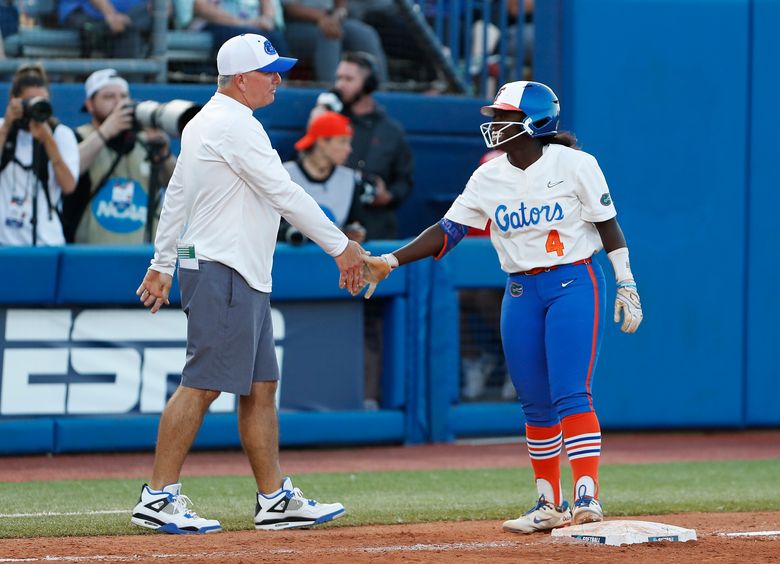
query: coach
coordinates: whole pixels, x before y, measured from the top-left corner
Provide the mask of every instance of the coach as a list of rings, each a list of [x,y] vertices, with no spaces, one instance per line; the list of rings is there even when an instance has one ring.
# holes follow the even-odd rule
[[[142,488],[140,499],[133,512],[132,523],[165,532],[208,532],[221,529],[218,521],[200,518],[187,507],[188,498],[180,494],[179,477],[182,465],[211,402],[223,391],[239,394],[238,423],[242,444],[248,456],[258,488],[255,524],[258,529],[300,527],[328,521],[345,513],[342,504],[322,504],[304,498],[288,478],[282,479],[278,458],[278,422],[274,400],[279,372],[275,355],[270,310],[271,266],[281,215],[335,258],[341,274],[340,285],[354,291],[362,285],[362,249],[329,221],[314,200],[289,177],[260,122],[253,118],[253,111],[272,103],[283,73],[293,66],[297,59],[281,58],[265,36],[245,34],[228,39],[217,54],[218,91],[183,131],[181,153],[167,191],[155,242],[155,256],[137,293],[154,314],[167,301],[177,255],[183,307],[188,319],[187,357],[180,384],[161,416],[152,480]]]

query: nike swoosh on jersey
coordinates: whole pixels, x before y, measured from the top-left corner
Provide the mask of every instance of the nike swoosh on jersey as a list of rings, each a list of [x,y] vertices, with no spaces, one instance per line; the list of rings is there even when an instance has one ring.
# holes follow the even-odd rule
[[[552,188],[564,182],[565,181],[559,181],[554,183],[550,181],[548,181],[547,186],[548,188]]]
[[[561,287],[564,288],[568,286],[573,283],[576,279],[573,279],[566,282],[561,282]]]

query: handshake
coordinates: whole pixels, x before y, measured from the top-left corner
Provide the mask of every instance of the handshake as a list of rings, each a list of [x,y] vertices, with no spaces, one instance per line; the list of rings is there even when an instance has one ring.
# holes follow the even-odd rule
[[[364,298],[369,299],[373,294],[379,282],[385,279],[393,269],[399,267],[399,262],[393,253],[384,254],[378,257],[372,256],[354,240],[350,240],[345,249],[340,255],[334,257],[340,272],[339,287],[347,289],[354,297],[367,288]]]
[[[383,280],[389,276],[390,272],[399,266],[398,259],[390,253],[375,257],[368,255],[363,256],[363,262],[362,274],[365,284],[361,287],[349,292],[354,296],[356,296],[365,289],[364,299],[369,299],[373,294],[378,284]]]

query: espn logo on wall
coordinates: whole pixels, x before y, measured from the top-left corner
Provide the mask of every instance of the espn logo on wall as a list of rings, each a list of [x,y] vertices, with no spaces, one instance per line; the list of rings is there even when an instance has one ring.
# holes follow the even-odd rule
[[[113,309],[57,310],[10,309],[0,312],[0,319],[4,318],[4,339],[0,343],[2,366],[0,370],[0,416],[38,415],[85,415],[135,413],[160,413],[177,384],[186,358],[186,317],[181,310],[163,310],[153,316],[144,310]],[[285,319],[277,309],[272,309],[276,354],[281,370],[284,351],[279,344],[285,333]],[[224,393],[210,407],[211,412],[231,412],[235,410],[235,395]]]

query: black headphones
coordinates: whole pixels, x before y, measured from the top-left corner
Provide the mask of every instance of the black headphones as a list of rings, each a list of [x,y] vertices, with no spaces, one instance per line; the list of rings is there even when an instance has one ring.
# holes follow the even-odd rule
[[[368,95],[375,91],[379,88],[380,84],[377,72],[377,66],[375,57],[369,53],[361,51],[345,53],[342,59],[343,61],[356,64],[362,68],[366,69],[368,73],[364,80],[362,90],[364,94]]]

